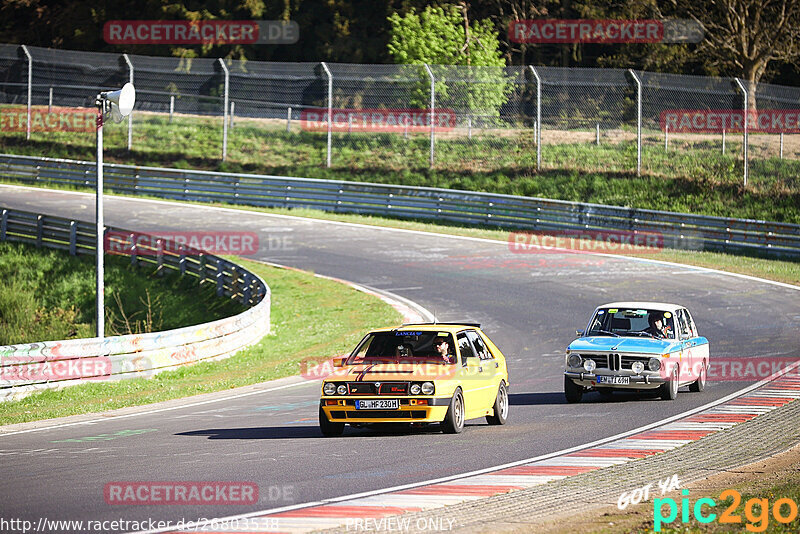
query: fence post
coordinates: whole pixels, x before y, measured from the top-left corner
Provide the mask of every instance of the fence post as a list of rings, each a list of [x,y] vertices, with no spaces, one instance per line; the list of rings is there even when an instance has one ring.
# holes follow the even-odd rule
[[[430,138],[430,155],[429,159],[430,167],[433,168],[435,159],[435,78],[428,64],[424,65],[430,80],[430,119],[431,123]]]
[[[327,118],[327,157],[326,164],[328,168],[331,167],[332,134],[332,102],[333,80],[331,72],[325,62],[321,63],[328,80],[327,93],[327,111],[328,109]]]
[[[468,139],[472,140],[472,125],[471,116],[468,116]]]
[[[132,148],[132,124],[133,110],[127,117],[128,121],[128,129],[127,148],[129,152]],[[127,53],[124,53],[123,57],[128,67],[129,71],[129,83],[134,84],[134,68],[131,62]]]
[[[234,128],[235,105],[235,102],[231,102],[230,105],[230,119],[229,126],[231,130]]]
[[[174,107],[175,99],[174,95],[170,95],[169,114],[169,123],[171,124],[173,120]]]
[[[291,133],[291,118],[292,108],[288,106],[287,111],[287,125],[286,129],[287,133]]]
[[[534,134],[536,139],[537,159],[537,170],[541,170],[541,79],[534,66],[529,66],[529,68],[536,80],[537,85],[536,90],[536,115],[535,130]]]
[[[36,246],[37,248],[41,248],[42,244],[43,234],[43,218],[44,216],[40,214],[37,217]]]
[[[784,143],[784,134],[782,131],[780,134],[780,159],[783,159]]]
[[[52,85],[49,89],[48,108],[48,113],[52,112],[53,92],[53,88]]]
[[[667,151],[669,146],[668,143],[669,139],[668,135],[669,133],[669,127],[668,123],[665,123],[665,151]]]
[[[723,127],[722,134],[722,153],[724,156],[726,149],[726,131]]]
[[[748,175],[748,98],[748,93],[744,85],[739,78],[734,78],[735,85],[743,93],[743,176],[744,186],[747,187]]]
[[[77,253],[77,225],[76,221],[70,221],[70,227],[69,250],[69,254],[75,256]]]
[[[7,235],[8,217],[9,213],[7,209],[2,209],[2,216],[0,216],[0,241],[4,241],[7,239]]]
[[[217,58],[224,72],[224,88],[223,111],[223,136],[222,157],[222,161],[226,161],[228,130],[228,109],[229,87],[229,71],[222,58]]]
[[[637,91],[637,171],[637,176],[641,176],[642,143],[642,87],[640,79],[633,69],[628,70],[636,85]]]
[[[600,144],[600,125],[598,122],[596,125],[596,145],[599,146]]]
[[[29,141],[31,132],[31,117],[32,109],[31,111],[32,101],[31,103],[32,95],[32,57],[26,45],[20,45],[27,58],[28,63],[27,76],[27,114],[26,137]]]

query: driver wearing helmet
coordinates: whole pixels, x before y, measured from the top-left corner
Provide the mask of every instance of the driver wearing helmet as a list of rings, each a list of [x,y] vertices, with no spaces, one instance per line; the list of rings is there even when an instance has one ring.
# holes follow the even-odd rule
[[[669,328],[665,323],[663,315],[659,312],[654,312],[649,314],[648,320],[649,326],[645,331],[653,336],[653,337],[661,339],[669,337]]]

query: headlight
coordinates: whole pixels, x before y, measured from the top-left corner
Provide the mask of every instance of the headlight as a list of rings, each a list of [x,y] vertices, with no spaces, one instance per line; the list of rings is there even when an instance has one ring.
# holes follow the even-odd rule
[[[568,365],[573,368],[577,368],[581,366],[582,362],[582,358],[577,354],[571,354],[568,358]]]
[[[633,362],[631,367],[633,371],[637,374],[641,374],[643,372],[644,368],[644,364],[640,361],[637,361]]]
[[[410,389],[410,393],[413,395],[419,395],[421,391],[421,387],[419,383],[415,383],[411,385]]]
[[[340,395],[346,395],[348,391],[347,388],[348,387],[344,384],[340,384],[337,388],[337,393]]]
[[[593,372],[596,367],[596,363],[593,359],[588,359],[583,362],[583,368],[588,372]]]
[[[426,395],[431,395],[434,393],[435,387],[434,389],[434,384],[431,382],[424,382],[422,385],[422,393]]]
[[[336,384],[332,383],[325,383],[323,387],[323,393],[326,395],[330,396],[335,394],[336,392]]]
[[[651,358],[648,363],[648,369],[651,371],[658,371],[660,370],[662,365],[660,360],[657,358]]]

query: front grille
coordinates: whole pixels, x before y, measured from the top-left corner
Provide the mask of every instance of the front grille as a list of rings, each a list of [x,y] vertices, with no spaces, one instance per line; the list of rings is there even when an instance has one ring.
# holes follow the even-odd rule
[[[376,387],[374,383],[370,382],[352,382],[348,383],[349,393],[352,395],[376,395]]]
[[[404,382],[394,383],[381,383],[378,392],[379,395],[406,395],[408,390],[409,384]]]
[[[634,362],[639,361],[645,365],[645,369],[647,369],[648,361],[649,363],[649,358],[645,357],[640,357],[622,355],[622,369],[631,369]]]
[[[640,360],[647,368],[650,357],[634,356],[615,353],[611,354],[580,354],[582,359],[593,359],[596,363],[596,369],[607,369],[613,371],[630,370],[633,363]]]
[[[580,355],[583,360],[590,359],[594,360],[596,363],[596,369],[609,369],[608,361],[605,355],[591,354],[582,354]]]

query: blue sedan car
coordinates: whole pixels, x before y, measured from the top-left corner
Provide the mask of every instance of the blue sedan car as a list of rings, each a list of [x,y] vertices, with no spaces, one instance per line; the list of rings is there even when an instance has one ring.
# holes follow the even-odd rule
[[[607,396],[617,389],[640,391],[657,390],[663,400],[675,400],[679,387],[687,385],[691,391],[702,391],[706,383],[709,364],[709,341],[698,334],[696,326],[688,309],[680,305],[648,302],[615,302],[599,306],[595,311],[586,329],[577,331],[578,337],[567,347],[565,359],[564,390],[567,401],[571,403],[579,402],[584,392],[593,390]]]

